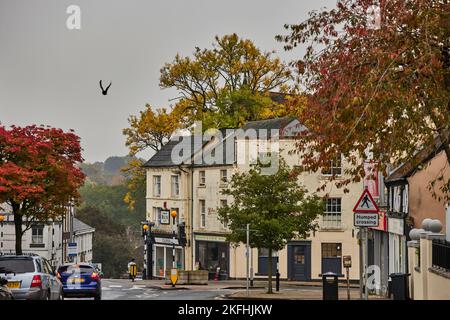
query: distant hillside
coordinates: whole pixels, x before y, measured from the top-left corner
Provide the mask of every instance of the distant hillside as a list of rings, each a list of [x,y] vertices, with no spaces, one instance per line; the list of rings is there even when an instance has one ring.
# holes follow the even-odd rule
[[[126,166],[131,157],[127,156],[119,157],[121,156],[113,156],[106,159],[105,162],[85,163],[81,164],[80,167],[85,175],[87,176],[87,181],[95,184],[104,185],[108,185],[113,186],[122,184],[126,179],[126,175],[120,170]]]

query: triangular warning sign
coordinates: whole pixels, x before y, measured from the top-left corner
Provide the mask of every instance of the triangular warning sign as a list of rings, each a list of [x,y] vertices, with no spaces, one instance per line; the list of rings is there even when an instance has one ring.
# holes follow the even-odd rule
[[[368,189],[364,189],[364,190],[361,196],[353,209],[353,212],[358,213],[376,213],[380,210],[379,209],[374,200]]]

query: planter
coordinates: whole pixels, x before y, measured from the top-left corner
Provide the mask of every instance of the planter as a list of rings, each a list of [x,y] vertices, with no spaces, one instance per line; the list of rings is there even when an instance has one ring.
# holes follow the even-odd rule
[[[178,270],[178,279],[176,284],[179,285],[207,285],[208,283],[208,271],[206,270],[186,271],[188,270]],[[170,269],[166,271],[166,279],[165,284],[171,284],[170,275]]]

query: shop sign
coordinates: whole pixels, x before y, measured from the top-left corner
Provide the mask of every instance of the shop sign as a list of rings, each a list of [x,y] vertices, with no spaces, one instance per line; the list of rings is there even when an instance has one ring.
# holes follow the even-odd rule
[[[170,224],[170,211],[168,210],[161,210],[160,213],[160,223],[163,224]]]
[[[195,240],[200,241],[207,241],[222,242],[226,242],[226,237],[220,236],[216,236],[200,235],[196,235],[195,238]]]
[[[388,218],[388,232],[391,233],[399,235],[404,235],[404,220],[402,219],[392,218]]]
[[[178,239],[168,238],[155,237],[155,242],[159,244],[163,244],[174,245],[172,244],[178,245]]]
[[[371,227],[371,229],[382,231],[386,232],[387,230],[387,219],[385,211],[380,211],[379,214],[379,221],[378,226],[374,227]]]

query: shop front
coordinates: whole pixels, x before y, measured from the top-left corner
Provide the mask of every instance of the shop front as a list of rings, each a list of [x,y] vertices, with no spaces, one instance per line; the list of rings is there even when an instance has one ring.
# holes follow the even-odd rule
[[[389,274],[396,273],[405,273],[407,269],[407,253],[406,244],[405,227],[405,223],[403,218],[392,217],[388,217],[389,248]]]
[[[198,234],[194,236],[195,242],[195,266],[197,270],[209,270],[209,279],[213,279],[218,275],[219,279],[227,279],[229,275],[229,250],[230,252],[229,244],[224,236],[210,235],[202,235]]]
[[[381,295],[386,295],[388,288],[389,266],[389,234],[387,228],[387,219],[385,211],[379,211],[379,223],[377,227],[373,227],[369,228],[369,259],[368,264],[377,266],[380,271],[380,281],[379,285],[375,286],[374,290],[376,294]]]
[[[164,235],[156,235],[154,239],[153,250],[153,276],[159,278],[165,278],[167,273],[173,266],[173,244],[175,244],[175,264],[177,269],[184,269],[184,254],[183,247],[179,246],[178,239],[169,238],[168,236]]]

